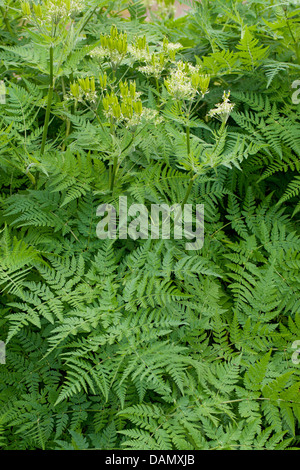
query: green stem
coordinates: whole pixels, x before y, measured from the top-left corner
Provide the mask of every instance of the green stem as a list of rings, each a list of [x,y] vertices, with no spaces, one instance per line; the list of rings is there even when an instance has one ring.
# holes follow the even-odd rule
[[[79,31],[79,35],[81,33],[93,15],[98,7],[98,5],[95,5],[97,6],[93,8],[90,14],[87,18],[86,20],[81,27]]]
[[[187,151],[189,157],[190,154],[190,127],[188,126],[186,126],[186,135]]]
[[[110,186],[110,191],[113,193],[115,179],[117,171],[118,160],[118,156],[116,156],[114,157],[112,173],[111,177]]]
[[[68,137],[70,133],[71,125],[71,123],[69,119],[67,119],[66,124],[66,131],[64,140],[62,146],[62,151],[65,151],[66,147],[66,140]]]
[[[181,205],[182,211],[186,203],[191,192],[193,184],[197,176],[198,175],[195,175],[191,177],[190,180],[185,196],[183,201]]]
[[[109,188],[111,188],[111,186],[112,182],[111,184],[112,178],[112,168],[110,164],[109,167]]]
[[[184,206],[187,201],[189,196],[192,189],[193,183],[196,176],[196,175],[192,176],[191,176],[188,188],[187,187],[187,191],[181,206],[181,207],[183,211]],[[190,154],[190,127],[188,126],[186,126],[186,139],[187,149],[188,157]]]
[[[42,140],[41,149],[41,154],[43,155],[45,147],[48,130],[49,121],[51,105],[52,104],[53,88],[54,84],[53,69],[53,45],[51,45],[50,48],[50,72],[49,87],[47,105],[45,118],[44,125]]]
[[[159,82],[157,77],[155,78],[156,82],[156,86],[158,93],[160,93]]]
[[[110,191],[114,192],[113,191],[115,179],[117,173],[118,167],[118,157],[117,155],[114,159],[113,163],[113,167],[109,166],[109,185]],[[146,126],[145,124],[137,133],[135,131],[130,141],[121,151],[119,155],[122,155],[132,144],[134,140],[143,130]],[[114,128],[112,120],[111,123],[111,134],[114,135]]]
[[[109,170],[109,188],[112,193],[113,193],[114,184],[117,170],[118,160],[118,156],[115,156],[113,161],[113,165],[112,169],[110,165]],[[111,117],[110,126],[110,132],[112,137],[112,139],[115,134],[114,123],[112,118]]]
[[[191,192],[193,185],[194,182],[197,176],[197,174],[194,175],[190,177],[189,185],[188,186],[185,196],[181,205],[181,211],[183,211],[185,205]],[[188,126],[186,126],[186,137],[187,149],[188,157],[190,154],[190,127]],[[176,224],[179,216],[181,214],[178,214],[174,221],[174,224]]]
[[[62,146],[62,151],[64,151],[66,147],[66,143],[65,142],[66,140],[69,135],[71,127],[71,123],[69,118],[67,118],[66,121],[66,132],[64,140]],[[66,92],[64,80],[63,76],[61,79],[62,85],[63,98],[65,96]]]

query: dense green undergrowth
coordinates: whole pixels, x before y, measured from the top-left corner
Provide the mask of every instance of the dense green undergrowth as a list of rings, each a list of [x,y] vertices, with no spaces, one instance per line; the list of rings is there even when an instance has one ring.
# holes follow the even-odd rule
[[[300,398],[298,354],[300,335],[299,256],[300,128],[300,11],[295,2],[207,0],[192,3],[189,14],[175,20],[171,13],[148,18],[142,1],[49,0],[34,3],[0,0],[0,78],[1,82],[0,125],[0,339],[5,343],[6,359],[0,366],[0,444],[2,449],[296,449],[299,445]],[[126,196],[129,204],[203,204],[205,212],[205,241],[201,250],[186,250],[185,240],[145,239],[100,239],[97,235],[97,206],[108,202],[118,208],[119,196]]]

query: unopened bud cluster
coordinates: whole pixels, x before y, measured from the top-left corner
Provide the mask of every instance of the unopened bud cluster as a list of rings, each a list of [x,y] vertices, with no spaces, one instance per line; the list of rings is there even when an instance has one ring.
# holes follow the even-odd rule
[[[128,51],[133,58],[134,59],[138,61],[142,61],[149,60],[151,56],[151,53],[149,49],[149,46],[146,41],[146,36],[142,36],[144,37],[137,37],[134,43],[128,45]]]
[[[118,66],[127,54],[127,48],[128,46],[126,33],[119,33],[115,25],[111,26],[110,35],[102,35],[100,39],[100,46],[94,48],[90,53],[90,57],[96,57],[100,58],[109,57],[111,62],[114,67]]]
[[[28,21],[36,22],[40,25],[46,26],[50,26],[53,24],[57,25],[61,21],[68,19],[73,13],[79,12],[83,10],[85,6],[84,0],[46,0],[41,3],[37,3],[26,1],[21,1],[21,7],[23,15]]]
[[[113,91],[105,96],[102,101],[104,112],[107,118],[112,118],[116,121],[124,120],[128,120],[132,119],[133,115],[136,114],[140,116],[142,113],[142,103],[139,98],[140,94],[136,92],[136,87],[135,82],[131,82],[129,87],[127,82],[123,83],[122,80],[119,85],[120,91],[120,102],[117,95]]]
[[[141,42],[137,40],[135,44],[131,47],[130,51],[133,58],[140,61],[145,63],[145,65],[138,68],[138,70],[147,75],[152,76],[156,78],[160,78],[163,72],[167,67],[171,63],[175,62],[176,52],[184,46],[178,43],[170,43],[166,37],[163,42],[160,44],[161,48],[161,52],[156,52],[150,53],[148,45],[144,45],[145,41]]]
[[[85,78],[79,78],[77,81],[70,84],[70,94],[65,96],[65,99],[74,99],[79,102],[86,101],[93,103],[96,101],[97,95],[95,84],[95,77],[87,77]]]
[[[116,123],[123,121],[125,121],[127,127],[133,127],[139,124],[143,120],[151,120],[156,124],[162,120],[158,118],[158,112],[147,108],[144,108],[140,99],[140,93],[136,91],[136,84],[134,81],[129,84],[121,81],[119,85],[120,93],[119,98],[113,91],[106,94],[102,101],[103,109],[105,116],[112,121]]]
[[[122,61],[125,57],[129,57],[133,62],[137,61],[145,63],[137,69],[147,75],[159,78],[169,64],[175,62],[175,56],[177,51],[184,47],[178,43],[170,43],[166,37],[159,45],[161,49],[158,51],[151,51],[145,37],[137,37],[133,43],[128,44],[126,33],[119,33],[116,26],[112,26],[111,30],[109,35],[102,35],[100,39],[100,46],[95,47],[90,53],[90,57],[103,58],[108,58],[115,69]]]

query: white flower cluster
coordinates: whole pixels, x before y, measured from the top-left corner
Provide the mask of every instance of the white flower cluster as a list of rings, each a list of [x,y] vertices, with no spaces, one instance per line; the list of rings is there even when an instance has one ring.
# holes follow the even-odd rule
[[[229,101],[230,94],[230,90],[227,94],[224,90],[223,96],[223,100],[222,103],[217,103],[215,107],[208,112],[208,116],[211,117],[215,117],[221,121],[226,123],[229,117],[229,116],[233,109],[235,105]]]
[[[164,47],[168,51],[176,51],[183,48],[182,44],[178,43],[167,43],[161,42],[160,45]]]
[[[143,108],[141,115],[135,114],[130,118],[124,116],[124,120],[126,121],[126,128],[133,128],[135,127],[142,122],[153,122],[155,126],[163,122],[163,118],[159,115],[159,111],[148,108]]]
[[[92,57],[97,57],[97,59],[104,59],[105,57],[109,57],[111,62],[115,64],[117,64],[121,63],[124,58],[125,54],[123,52],[122,54],[118,51],[116,49],[110,50],[104,47],[100,46],[95,48],[88,54]]]
[[[128,46],[128,51],[135,62],[136,60],[143,63],[144,61],[145,65],[139,67],[138,70],[143,73],[149,76],[155,77],[157,79],[161,77],[162,73],[167,67],[171,63],[175,63],[175,55],[178,50],[183,48],[182,44],[176,43],[170,43],[166,37],[164,41],[159,43],[160,48],[159,50],[150,52],[148,44],[146,42],[146,37],[142,38],[137,38],[136,43]]]
[[[143,62],[149,61],[151,58],[151,54],[149,50],[149,48],[142,48],[144,49],[139,48],[136,44],[131,44],[129,45],[128,46],[128,51],[129,53],[135,60]]]
[[[167,88],[169,92],[175,99],[180,100],[188,100],[193,99],[196,94],[196,90],[193,87],[191,81],[187,75],[181,70],[177,69],[176,71],[172,72],[169,78],[165,82]]]
[[[110,51],[107,49],[100,46],[97,47],[95,47],[91,52],[90,50],[89,54],[91,57],[102,58],[106,57],[110,55]]]
[[[110,50],[101,46],[98,46],[89,53],[89,54],[92,58],[94,57],[99,59],[108,58],[110,59],[111,63],[116,64],[117,64],[121,63],[124,58],[125,54],[120,52],[115,49],[114,50]]]
[[[139,67],[138,70],[143,73],[149,76],[151,76],[157,79],[161,77],[162,73],[166,67],[168,63],[169,59],[165,54],[161,52],[162,53],[153,53],[149,57],[149,58],[146,57],[142,60],[146,62],[146,65]]]
[[[150,61],[147,65],[139,67],[138,70],[146,75],[151,76],[152,76],[158,79],[161,75],[164,69],[164,65],[159,63],[158,61],[154,64],[151,62]]]
[[[98,95],[96,91],[85,91],[81,99],[85,101],[92,102],[90,103],[95,103]]]
[[[71,0],[70,11],[73,12],[78,12],[82,11],[85,7],[85,0]]]
[[[97,95],[98,96],[96,91],[90,91],[86,92],[81,89],[80,90],[78,96],[74,96],[72,93],[66,94],[64,96],[64,100],[66,101],[75,100],[79,102],[86,102],[95,103],[97,99]]]
[[[143,108],[142,114],[141,116],[142,120],[150,122],[151,121],[156,125],[157,125],[163,122],[163,117],[161,116],[159,116],[159,111],[153,109],[147,108]]]
[[[198,92],[197,88],[193,84],[192,75],[198,73],[198,69],[189,63],[185,63],[179,60],[176,64],[176,68],[172,70],[169,76],[165,81],[165,84],[169,92],[175,99],[180,100],[190,100],[194,98]]]

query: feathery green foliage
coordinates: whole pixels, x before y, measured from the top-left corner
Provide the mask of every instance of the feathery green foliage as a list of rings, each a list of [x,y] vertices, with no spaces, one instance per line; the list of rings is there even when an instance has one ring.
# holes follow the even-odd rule
[[[5,99],[0,102],[0,339],[6,343],[6,364],[0,364],[0,446],[4,449],[90,449],[211,450],[295,449],[299,446],[300,392],[298,353],[293,345],[300,339],[300,241],[299,226],[300,162],[299,104],[294,101],[292,83],[300,77],[300,9],[288,1],[279,7],[269,0],[195,2],[190,13],[176,20],[172,13],[172,2],[161,2],[155,21],[147,21],[144,2],[57,0],[37,2],[0,1],[0,77],[5,86]],[[118,207],[119,197],[125,195],[131,204],[203,204],[205,209],[205,236],[203,248],[189,252],[183,239],[100,239],[97,235],[97,206],[107,203]]]

